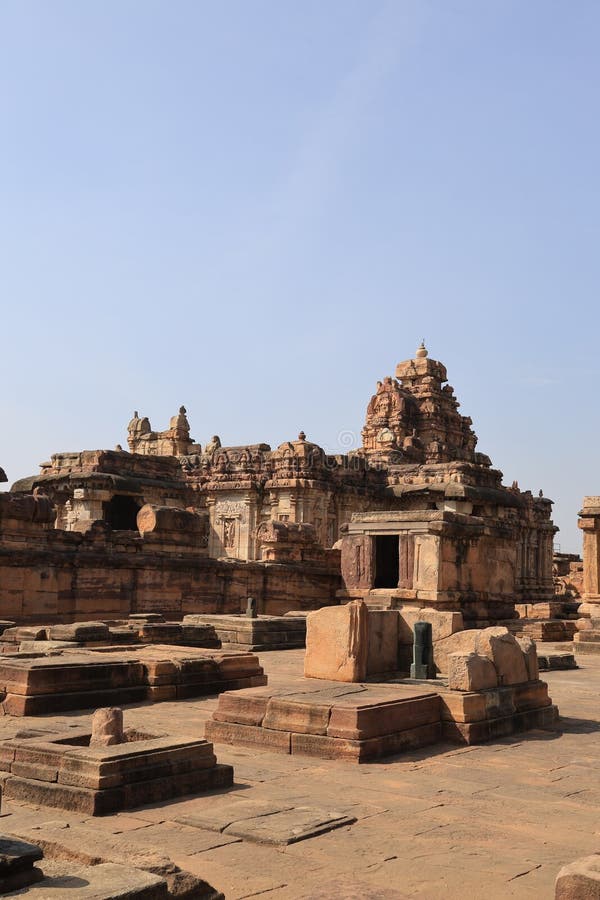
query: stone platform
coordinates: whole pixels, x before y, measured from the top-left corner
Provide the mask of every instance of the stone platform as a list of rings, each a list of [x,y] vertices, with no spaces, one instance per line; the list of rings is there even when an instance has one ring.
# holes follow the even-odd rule
[[[0,689],[2,693],[1,708],[4,714],[14,716],[37,715],[60,711],[150,701],[176,700],[267,684],[257,657],[250,653],[216,650],[186,650],[171,646],[155,646],[119,652],[84,650],[62,651],[56,655],[27,658],[16,656],[0,658]]]
[[[286,753],[347,760],[360,763],[447,740],[462,744],[477,744],[529,729],[553,727],[557,719],[557,710],[549,697],[546,683],[539,680],[477,692],[453,691],[435,681],[416,683],[405,681],[395,684],[345,684],[306,680],[290,689],[261,688],[220,694],[218,707],[206,725],[205,736],[214,742],[252,747]]]
[[[538,663],[540,671],[557,670],[565,670],[578,668],[574,653],[567,651],[548,651],[544,648],[538,649]]]
[[[44,806],[51,806],[96,815],[112,813],[144,804],[164,801],[181,795],[201,792],[230,786],[233,782],[233,767],[217,764],[212,745],[203,739],[179,738],[133,732],[126,742],[109,746],[90,745],[90,733],[84,730],[62,734],[15,738],[0,745],[0,779],[4,797]]]
[[[226,615],[203,614],[199,615],[186,615],[183,620],[182,627],[199,626],[212,626],[221,642],[222,646],[231,649],[241,649],[254,651],[291,649],[304,647],[306,638],[306,616],[276,616],[262,615],[252,618],[241,615]]]
[[[514,620],[507,620],[502,623],[514,634],[528,636],[540,643],[549,643],[571,641],[576,630],[575,622],[571,620],[561,619],[522,618]]]
[[[165,622],[163,617],[140,614],[111,624],[100,622],[79,622],[55,625],[26,625],[3,628],[0,622],[0,654],[10,654],[20,652],[47,652],[65,648],[78,649],[109,647],[113,645],[172,645],[199,648],[219,648],[221,643],[213,627],[208,624],[183,624],[179,622]]]

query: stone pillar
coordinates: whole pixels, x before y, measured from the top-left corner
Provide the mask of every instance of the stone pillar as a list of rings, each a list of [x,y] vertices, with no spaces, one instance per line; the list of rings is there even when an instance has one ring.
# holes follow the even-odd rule
[[[600,496],[590,496],[584,498],[583,508],[579,513],[579,526],[583,532],[583,601],[579,608],[579,615],[583,617],[600,617]]]

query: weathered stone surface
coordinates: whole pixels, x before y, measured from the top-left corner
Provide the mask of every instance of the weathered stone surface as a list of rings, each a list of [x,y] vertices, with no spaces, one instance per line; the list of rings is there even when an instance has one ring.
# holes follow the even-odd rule
[[[355,601],[340,607],[327,607],[310,614],[307,618],[306,654],[304,664],[304,671],[306,677],[348,682],[362,681],[366,677],[369,641],[368,628],[368,609],[362,601]]]
[[[178,822],[189,826],[211,830],[247,840],[263,843],[279,845],[286,845],[317,836],[337,828],[353,824],[357,819],[343,812],[300,804],[273,804],[241,800],[218,805],[204,812],[179,818]]]
[[[525,657],[525,661],[529,680],[534,681],[539,678],[539,668],[536,642],[530,637],[525,635],[517,637],[517,641]]]
[[[357,819],[334,810],[326,810],[318,807],[299,806],[271,815],[241,820],[226,827],[225,833],[248,840],[279,845],[287,845],[318,836],[332,830],[353,824]]]
[[[96,710],[92,718],[92,731],[90,739],[90,746],[109,746],[123,743],[125,739],[123,731],[123,712],[121,708],[117,707],[109,707]]]
[[[399,616],[396,610],[368,610],[368,653],[366,674],[370,676],[378,674],[394,672],[398,670],[398,632]]]
[[[538,664],[540,670],[571,669],[578,669],[574,654],[567,652],[544,652],[538,655]]]
[[[466,691],[479,691],[493,688],[498,686],[498,677],[493,663],[487,658],[473,652],[466,654],[453,653],[448,656],[448,687],[453,690]]]
[[[408,900],[409,895],[393,888],[384,888],[365,881],[359,880],[353,877],[342,877],[329,880],[318,887],[312,888],[310,892],[300,895],[298,900]]]
[[[150,699],[156,702],[169,699],[181,699],[266,684],[266,678],[255,654],[233,651],[188,649],[166,646],[150,646],[123,652],[97,652],[85,650],[40,658],[3,657],[0,661],[0,680],[7,693],[0,706],[5,714],[14,716],[37,715],[59,710],[80,709],[129,703]]]
[[[161,877],[129,866],[107,863],[92,867],[73,867],[62,864],[46,865],[46,869],[62,870],[63,874],[53,874],[28,888],[27,897],[33,900],[47,900],[54,897],[72,898],[72,900],[168,900],[169,896],[167,882]]]
[[[462,613],[458,612],[451,612],[427,608],[424,608],[419,611],[419,621],[429,622],[432,627],[432,639],[434,643],[444,639],[457,632],[461,632],[464,628],[464,623]]]
[[[71,624],[59,625],[52,626],[49,630],[49,640],[60,641],[91,642],[108,641],[110,635],[108,626],[103,622],[79,622]]]
[[[515,637],[505,627],[494,627],[484,629],[480,632],[475,642],[475,649],[477,653],[486,657],[492,661],[496,669],[499,684],[504,685],[518,684],[527,681],[529,677],[524,655]]]
[[[556,880],[555,893],[555,900],[600,900],[600,854],[595,854],[576,861],[562,868],[559,872]]]
[[[467,630],[457,632],[435,643],[433,648],[434,656],[434,664],[438,672],[448,674],[448,658],[451,653],[466,653],[475,652],[475,646],[480,630],[478,629],[465,629]]]
[[[148,872],[165,880],[170,900],[224,900],[223,895],[204,880],[179,867],[160,849],[155,849],[157,840],[151,829],[142,832],[134,831],[125,836],[121,833],[108,832],[94,824],[78,823],[76,827],[67,827],[64,821],[51,820],[34,827],[19,830],[19,835],[39,843],[47,858],[43,864],[53,875],[55,869],[65,868],[68,875],[75,866],[97,866],[104,863],[111,863]],[[188,843],[185,834],[178,833],[177,847],[184,847],[193,853],[199,852],[203,846],[200,838]],[[235,841],[235,838],[224,838],[210,842],[209,846],[219,846]]]
[[[231,785],[233,778],[232,767],[217,764],[212,745],[203,739],[164,737],[133,734],[127,742],[106,747],[89,745],[89,732],[52,735],[44,738],[16,739],[4,743],[4,795],[8,798],[46,806],[52,806],[90,815],[103,815],[145,803],[162,801],[186,794],[203,792]]]
[[[218,639],[223,647],[230,649],[259,650],[291,649],[305,646],[306,626],[306,616],[272,616],[262,615],[250,618],[243,615],[195,614],[184,616],[182,625],[184,638],[188,629],[201,628],[210,629]]]

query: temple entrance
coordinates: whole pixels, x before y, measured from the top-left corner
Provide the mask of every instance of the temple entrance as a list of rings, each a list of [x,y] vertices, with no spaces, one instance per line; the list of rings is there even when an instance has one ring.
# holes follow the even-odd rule
[[[375,573],[374,588],[397,588],[399,581],[399,535],[377,535],[375,538]]]
[[[137,501],[133,497],[117,494],[109,501],[104,504],[104,520],[109,526],[115,530],[122,530],[137,531],[137,515],[140,507]]]

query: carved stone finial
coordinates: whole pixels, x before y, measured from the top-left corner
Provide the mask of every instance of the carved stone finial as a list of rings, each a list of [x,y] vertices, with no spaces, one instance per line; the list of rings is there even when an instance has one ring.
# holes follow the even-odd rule
[[[544,496],[543,491],[543,489],[540,489],[539,492],[538,496],[541,498]]]
[[[115,451],[120,452],[124,451],[121,444],[117,444],[115,447]]]
[[[298,435],[298,440],[302,442],[304,442],[306,439],[306,435],[304,431],[302,430],[301,430]]]
[[[186,414],[186,410],[185,406],[181,405],[179,409],[179,413],[182,415],[184,415]]]
[[[419,347],[416,352],[415,357],[418,359],[425,358],[429,355],[423,339]]]

